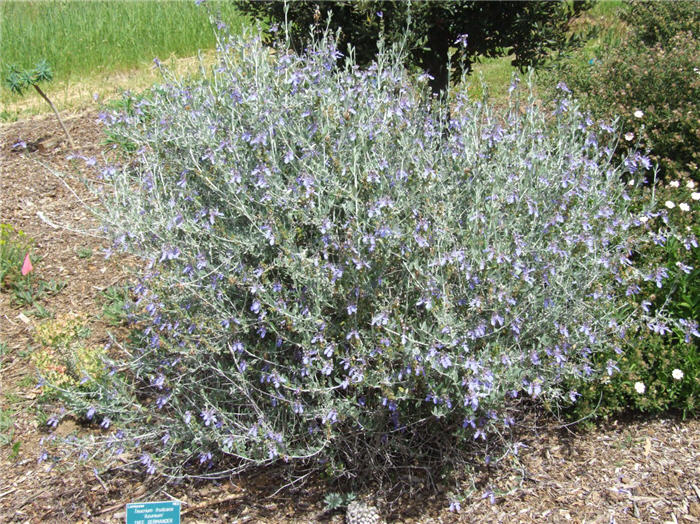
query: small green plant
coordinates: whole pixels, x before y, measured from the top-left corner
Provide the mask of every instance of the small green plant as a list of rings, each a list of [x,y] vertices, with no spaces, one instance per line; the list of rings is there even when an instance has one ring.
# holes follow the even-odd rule
[[[345,494],[333,492],[334,493],[329,493],[324,497],[325,511],[330,512],[346,507],[357,498],[354,493],[347,493]]]
[[[93,253],[92,249],[88,248],[81,247],[77,249],[76,253],[78,258],[81,259],[88,259],[92,257]]]
[[[24,280],[20,280],[16,282],[13,291],[11,302],[19,306],[34,306],[36,298],[32,291],[33,290],[31,278]]]
[[[15,461],[19,456],[20,449],[21,445],[20,441],[15,441],[11,448],[11,452],[8,458],[11,461]]]
[[[67,284],[62,280],[37,281],[29,276],[25,277],[14,282],[12,302],[21,306],[35,306],[41,309],[36,309],[32,314],[45,314],[48,312],[41,306],[37,305],[37,301],[46,296],[54,296],[64,289]]]
[[[33,387],[36,383],[33,377],[29,375],[26,375],[20,379],[17,383],[17,387],[21,389],[26,388]]]
[[[9,445],[13,442],[14,436],[14,413],[10,410],[6,410],[0,409],[0,447],[4,446]]]
[[[1,341],[0,342],[0,371],[2,371],[4,362],[4,358],[9,352],[9,348],[5,342]]]
[[[116,286],[110,286],[102,292],[102,294],[104,301],[102,308],[102,316],[108,323],[114,326],[122,324],[126,318],[126,312],[125,307],[127,299],[127,288]]]
[[[4,398],[7,404],[19,404],[22,402],[22,398],[15,393],[16,392],[8,392],[4,394]]]
[[[39,319],[45,319],[54,317],[54,313],[50,309],[46,308],[40,304],[36,304],[34,309],[28,313]]]
[[[37,291],[40,296],[46,295],[50,296],[54,296],[61,292],[65,288],[67,284],[65,281],[52,279],[48,281],[43,281],[39,283]]]
[[[53,73],[50,66],[46,60],[41,59],[32,70],[25,70],[21,69],[15,65],[10,65],[4,79],[6,86],[14,93],[20,96],[32,86],[37,92],[47,103],[54,113],[69,142],[71,147],[74,148],[75,144],[70,134],[53,103],[38,85],[43,82],[51,82],[53,79]]]

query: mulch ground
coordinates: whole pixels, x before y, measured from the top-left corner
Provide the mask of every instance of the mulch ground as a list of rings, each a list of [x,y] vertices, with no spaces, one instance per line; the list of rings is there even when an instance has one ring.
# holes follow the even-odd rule
[[[448,512],[445,492],[427,492],[387,506],[366,493],[362,496],[379,505],[387,522],[700,522],[700,420],[627,418],[611,422],[591,432],[575,432],[546,417],[533,414],[523,432],[519,463],[479,472],[479,484],[504,495],[491,500],[479,492],[463,503],[460,514]],[[273,470],[213,483],[189,483],[165,486],[152,479],[123,474],[99,478],[91,465],[68,466],[37,461],[42,439],[49,434],[37,421],[37,410],[51,409],[40,403],[30,353],[36,348],[32,333],[40,320],[12,302],[9,292],[0,293],[0,339],[8,350],[0,356],[0,409],[11,414],[15,430],[6,432],[0,451],[0,522],[123,522],[126,502],[177,499],[182,501],[183,522],[343,522],[342,513],[324,513],[323,498],[327,490],[319,480],[275,494],[281,482]],[[58,315],[71,312],[89,315],[92,344],[104,343],[111,328],[101,317],[102,291],[111,286],[129,283],[128,260],[116,257],[105,260],[100,253],[105,246],[93,215],[84,207],[93,201],[79,183],[81,161],[66,159],[71,154],[100,157],[101,131],[94,113],[64,115],[78,149],[70,152],[53,117],[41,117],[2,126],[0,149],[0,220],[24,231],[35,240],[34,251],[43,257],[35,266],[37,279],[59,280],[67,284],[59,293],[41,299],[42,306]],[[78,428],[69,421],[58,427],[57,432],[65,435]],[[22,139],[29,146],[19,151],[11,147]],[[83,255],[89,248],[94,254],[88,258]]]

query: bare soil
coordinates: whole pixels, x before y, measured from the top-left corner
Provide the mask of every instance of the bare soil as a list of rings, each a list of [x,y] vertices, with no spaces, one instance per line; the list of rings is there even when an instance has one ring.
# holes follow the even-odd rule
[[[523,431],[519,462],[478,470],[477,493],[463,504],[459,514],[448,512],[446,493],[453,485],[387,504],[374,499],[372,492],[360,495],[378,505],[387,522],[700,522],[700,421],[669,418],[629,418],[616,420],[589,432],[575,431],[542,414],[532,413]],[[38,412],[55,408],[41,403],[30,355],[37,348],[32,333],[40,320],[13,302],[11,294],[3,291],[0,295],[0,340],[7,349],[0,357],[0,408],[15,427],[5,430],[0,447],[0,522],[123,522],[126,502],[177,499],[183,502],[183,522],[343,522],[342,512],[324,513],[323,498],[328,490],[319,479],[274,494],[280,486],[278,472],[269,470],[217,482],[163,485],[156,480],[125,473],[98,477],[91,464],[72,466],[37,461],[47,429],[38,424]],[[130,282],[129,259],[115,257],[105,260],[100,251],[106,246],[94,218],[85,205],[95,202],[79,183],[82,161],[66,159],[71,154],[100,157],[101,131],[94,112],[64,115],[78,148],[70,152],[52,116],[34,118],[3,126],[0,147],[0,222],[12,224],[35,239],[34,251],[43,258],[35,264],[36,279],[65,281],[66,286],[57,294],[41,298],[41,305],[55,314],[83,313],[90,319],[91,343],[105,343],[108,331],[116,332],[102,317],[103,289]],[[56,429],[63,436],[75,431],[91,431],[67,420]],[[486,489],[508,494],[495,497],[493,501],[483,495]],[[29,147],[19,151],[11,146],[22,139]],[[93,256],[83,256],[89,248]]]

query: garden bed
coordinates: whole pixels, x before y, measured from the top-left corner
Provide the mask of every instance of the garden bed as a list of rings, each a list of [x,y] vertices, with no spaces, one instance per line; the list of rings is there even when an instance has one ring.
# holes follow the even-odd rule
[[[547,416],[531,413],[521,431],[520,464],[478,469],[476,478],[463,480],[465,493],[475,488],[459,514],[448,512],[446,492],[455,486],[438,487],[437,492],[427,483],[420,496],[408,500],[376,501],[388,521],[421,522],[485,521],[518,522],[648,522],[659,521],[700,522],[700,423],[696,420],[627,418],[611,422],[591,432],[577,433]],[[49,434],[39,423],[41,412],[54,406],[41,404],[30,354],[37,349],[32,334],[41,320],[35,306],[16,306],[7,292],[0,294],[0,340],[3,344],[0,402],[4,422],[0,469],[0,520],[28,522],[119,522],[124,520],[124,504],[137,500],[163,500],[173,497],[183,501],[184,522],[291,522],[342,521],[341,512],[325,513],[323,498],[329,490],[319,479],[276,493],[282,482],[278,471],[263,471],[225,481],[162,486],[155,480],[125,473],[96,476],[91,463],[72,468],[60,463],[38,462],[42,439]],[[34,251],[43,258],[34,264],[36,279],[66,283],[60,291],[38,298],[37,303],[57,317],[71,312],[87,316],[90,344],[105,344],[108,331],[124,337],[124,328],[111,326],[105,314],[105,290],[129,283],[128,260],[113,257],[105,261],[96,222],[78,198],[88,201],[92,196],[82,190],[74,175],[84,162],[65,159],[70,153],[87,157],[100,155],[101,132],[93,112],[65,116],[79,151],[68,152],[53,118],[46,116],[2,127],[0,195],[0,221],[18,228],[35,240]],[[57,429],[58,434],[93,431],[67,419]],[[21,140],[27,143],[27,149],[12,147]]]

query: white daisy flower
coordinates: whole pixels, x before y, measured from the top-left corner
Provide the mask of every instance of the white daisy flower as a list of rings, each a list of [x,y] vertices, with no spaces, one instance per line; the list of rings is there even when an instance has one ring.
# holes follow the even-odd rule
[[[634,133],[630,132],[629,132],[624,135],[625,140],[628,141],[628,142],[633,140],[634,138]]]
[[[700,192],[693,192],[691,195],[692,200],[696,200],[694,201],[700,200]]]
[[[672,372],[672,377],[676,380],[682,380],[684,376],[684,374],[682,370],[678,369],[674,369]]]
[[[686,184],[686,186],[688,189],[692,189],[695,188],[696,185],[694,181],[692,180],[688,180]]]
[[[636,118],[641,118],[645,115],[644,114],[641,110],[637,110],[633,113]]]
[[[690,210],[690,208],[688,204],[686,203],[680,203],[678,207],[679,207],[680,210],[686,212]]]
[[[669,181],[669,186],[672,187],[677,188],[680,186],[680,182],[678,180],[674,180],[670,182]]]
[[[646,389],[645,384],[641,382],[637,382],[634,384],[634,388],[639,395],[644,394]]]
[[[635,183],[634,179],[630,179],[628,182],[629,187],[630,186],[634,186],[635,184]]]
[[[650,219],[646,216],[641,216],[639,219],[641,223],[645,223]]]
[[[675,207],[675,203],[671,201],[666,201],[664,205],[669,209],[673,209]]]

